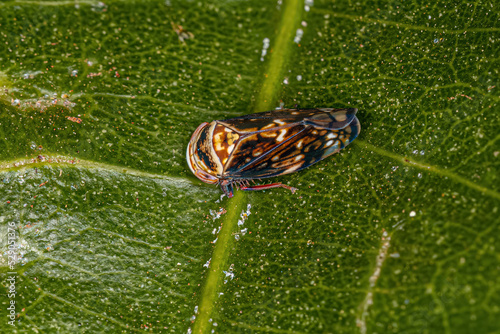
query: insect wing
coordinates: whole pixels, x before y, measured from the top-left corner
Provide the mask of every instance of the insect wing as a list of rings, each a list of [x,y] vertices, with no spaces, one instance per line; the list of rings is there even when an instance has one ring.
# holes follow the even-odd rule
[[[305,168],[323,159],[345,147],[356,138],[360,130],[359,120],[355,117],[356,109],[315,109],[313,110],[300,110],[300,114],[291,115],[296,117],[290,117],[290,112],[276,112],[260,113],[273,118],[273,124],[276,124],[276,120],[286,122],[281,127],[270,127],[267,131],[264,127],[249,135],[247,141],[242,141],[234,151],[229,164],[225,166],[225,175],[237,179],[245,179],[264,178],[291,173]],[[263,151],[263,147],[271,147],[271,148]],[[280,135],[282,140],[277,142]],[[261,122],[262,119],[253,122]]]
[[[242,169],[256,161],[258,161],[271,152],[275,150],[292,137],[299,134],[307,127],[302,124],[294,124],[294,125],[286,127],[258,132],[254,132],[241,138],[237,146],[228,160],[224,167],[224,171],[225,175],[231,176],[231,174]]]
[[[241,134],[246,134],[283,127],[290,127],[299,124],[308,124],[325,127],[331,129],[342,129],[352,121],[356,113],[357,109],[353,108],[347,109],[321,108],[323,109],[289,109],[279,110],[250,114],[217,122]]]

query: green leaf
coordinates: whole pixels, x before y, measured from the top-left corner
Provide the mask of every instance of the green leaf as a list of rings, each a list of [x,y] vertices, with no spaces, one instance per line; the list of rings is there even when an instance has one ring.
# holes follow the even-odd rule
[[[498,67],[499,15],[493,3],[439,2],[379,2],[367,4],[323,1],[252,2],[217,1],[198,3],[173,1],[123,2],[5,2],[0,4],[0,134],[0,217],[2,290],[0,330],[51,332],[128,332],[143,331],[177,333],[319,333],[482,333],[499,331],[500,218]],[[192,132],[202,122],[278,108],[281,99],[288,107],[357,107],[362,129],[359,138],[340,153],[298,173],[275,179],[300,189],[294,195],[283,189],[249,193],[237,191],[232,199],[220,199],[220,189],[199,182],[188,169],[184,152]],[[15,300],[15,321],[9,325],[9,304]],[[264,37],[271,41],[266,55],[262,55]]]

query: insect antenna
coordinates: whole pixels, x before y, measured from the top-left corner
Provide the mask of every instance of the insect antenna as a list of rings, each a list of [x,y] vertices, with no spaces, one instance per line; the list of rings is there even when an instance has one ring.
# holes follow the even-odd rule
[[[250,191],[261,190],[265,190],[275,188],[284,188],[289,190],[293,193],[292,194],[298,189],[281,183],[271,183],[273,184],[259,185],[254,186],[250,187],[246,186],[241,187],[241,190]]]

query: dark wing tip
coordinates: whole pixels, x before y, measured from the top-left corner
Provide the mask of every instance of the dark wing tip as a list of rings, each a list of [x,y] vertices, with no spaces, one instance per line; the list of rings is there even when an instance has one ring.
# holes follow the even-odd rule
[[[349,142],[351,142],[355,140],[358,136],[361,130],[361,125],[358,118],[356,117],[354,117],[354,118],[350,124],[349,123],[350,131],[351,135],[350,136]]]
[[[309,125],[320,128],[331,130],[338,130],[343,129],[351,123],[356,117],[355,115],[358,109],[356,108],[345,108],[341,109],[329,108],[323,108],[321,109],[317,109],[318,112],[315,112],[304,118],[304,124]]]

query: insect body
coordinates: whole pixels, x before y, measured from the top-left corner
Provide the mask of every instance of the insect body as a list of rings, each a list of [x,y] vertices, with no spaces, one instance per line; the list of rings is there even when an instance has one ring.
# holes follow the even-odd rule
[[[324,108],[320,109],[284,109],[252,114],[225,120],[214,121],[210,123],[202,123],[193,134],[187,148],[187,161],[191,170],[201,181],[211,184],[219,184],[228,197],[233,197],[233,184],[239,185],[241,190],[260,190],[278,187],[288,188],[294,193],[296,189],[280,183],[255,186],[249,186],[248,180],[260,179],[287,174],[301,170],[339,151],[353,141],[360,132],[360,124],[356,116],[357,108],[344,109]]]

